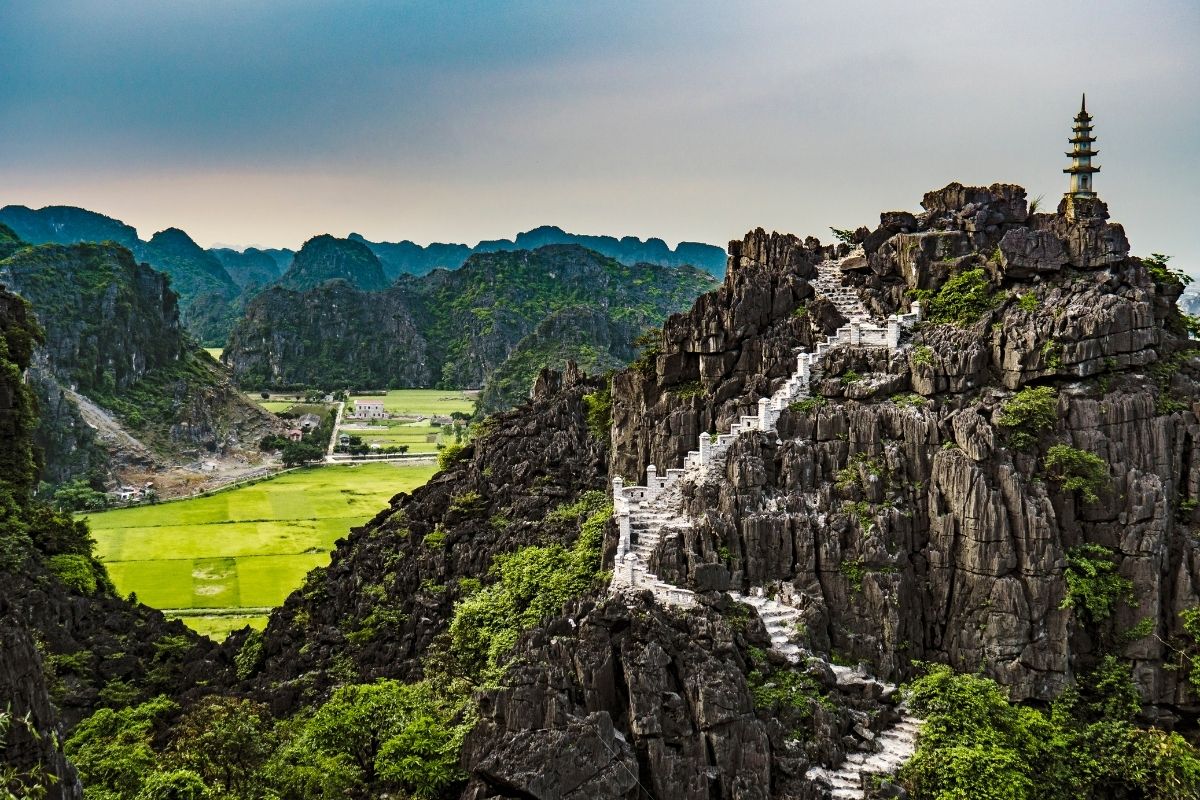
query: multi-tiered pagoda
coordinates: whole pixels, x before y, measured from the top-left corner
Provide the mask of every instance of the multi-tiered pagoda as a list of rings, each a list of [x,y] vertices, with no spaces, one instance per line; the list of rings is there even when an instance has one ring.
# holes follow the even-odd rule
[[[1092,183],[1092,175],[1100,171],[1100,167],[1091,165],[1091,158],[1099,153],[1091,147],[1096,140],[1092,133],[1092,116],[1086,112],[1086,96],[1084,94],[1080,110],[1074,120],[1073,137],[1068,140],[1072,145],[1072,151],[1065,154],[1072,158],[1072,165],[1063,171],[1070,174],[1070,188],[1066,195],[1069,199],[1096,198]]]

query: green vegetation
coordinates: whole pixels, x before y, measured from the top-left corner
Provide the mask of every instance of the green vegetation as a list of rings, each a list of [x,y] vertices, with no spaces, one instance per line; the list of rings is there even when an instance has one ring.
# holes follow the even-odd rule
[[[828,401],[825,397],[818,395],[814,395],[791,403],[788,407],[789,411],[796,413],[810,414],[826,405]]]
[[[926,665],[927,673],[907,687],[905,693],[911,709],[926,720],[914,757],[900,769],[900,779],[915,800],[1076,800],[1080,798],[1158,798],[1162,800],[1184,800],[1200,794],[1200,754],[1179,734],[1134,725],[1140,704],[1128,667],[1110,656],[1092,673],[1062,693],[1048,711],[1010,704],[1000,686],[987,678],[956,673],[943,665]]]
[[[1161,286],[1180,291],[1192,282],[1192,277],[1182,270],[1176,270],[1167,266],[1172,257],[1153,252],[1150,256],[1141,258],[1142,263],[1147,267],[1154,281]]]
[[[612,514],[612,506],[602,491],[585,493],[577,503],[554,511],[558,520],[584,517],[575,544],[569,549],[557,543],[545,546],[528,546],[514,552],[496,556],[489,573],[496,581],[457,603],[449,628],[448,652],[463,673],[476,683],[490,683],[498,679],[507,668],[509,654],[521,632],[535,626],[546,616],[558,612],[565,602],[584,593],[600,577],[601,555],[604,533]]]
[[[964,271],[950,278],[928,302],[927,318],[933,322],[966,325],[976,321],[995,306],[996,299],[986,272],[981,268]]]
[[[773,713],[777,713],[785,709],[799,710],[806,716],[811,715],[814,705],[832,708],[833,704],[817,681],[806,673],[790,669],[778,669],[769,673],[765,667],[767,660],[763,651],[751,649],[751,659],[754,667],[746,678],[757,709]]]
[[[586,420],[589,431],[593,436],[602,441],[607,441],[610,437],[612,422],[612,396],[610,386],[582,396]]]
[[[657,359],[662,353],[661,335],[658,330],[651,329],[646,331],[634,339],[633,346],[639,350],[639,355],[631,362],[630,366],[647,376],[653,375],[656,369]]]
[[[362,292],[344,284],[327,284],[296,293],[273,287],[253,298],[231,336],[225,353],[240,385],[247,387],[313,385],[381,387],[429,384],[445,387],[486,386],[479,406],[484,413],[505,408],[525,398],[536,372],[547,365],[559,367],[569,358],[593,373],[617,368],[635,357],[629,340],[640,331],[661,325],[670,314],[687,309],[699,294],[718,286],[711,274],[687,266],[668,269],[647,264],[626,265],[578,246],[552,246],[529,251],[476,253],[457,271],[438,270],[420,277],[405,276],[385,291]],[[262,342],[288,341],[289,357],[283,360]],[[332,325],[345,332],[336,338],[321,334]]]
[[[458,444],[451,444],[443,448],[439,453],[437,466],[439,471],[444,471],[468,456],[466,445]]]
[[[1062,365],[1062,353],[1063,349],[1062,344],[1054,340],[1049,340],[1043,344],[1040,352],[1045,362],[1046,367],[1050,369],[1059,369]]]
[[[911,361],[913,365],[927,366],[932,365],[933,361],[934,352],[932,348],[926,345],[919,345],[913,349],[911,356]]]
[[[1079,491],[1086,502],[1096,502],[1101,492],[1105,490],[1109,482],[1109,467],[1098,455],[1063,444],[1057,444],[1048,449],[1044,464],[1051,478],[1059,482],[1064,491]]]
[[[97,551],[121,593],[135,592],[141,601],[158,608],[172,609],[188,624],[202,633],[226,632],[247,623],[257,624],[267,608],[279,604],[311,568],[326,564],[334,541],[373,516],[395,493],[420,487],[434,472],[433,466],[382,463],[323,467],[289,473],[267,481],[198,498],[104,512],[87,517],[97,541]]]
[[[102,584],[104,579],[102,570],[99,577],[92,558],[87,555],[75,553],[63,553],[48,557],[45,562],[49,570],[65,584],[81,594],[90,595],[96,592],[98,583]]]
[[[899,407],[906,408],[923,408],[928,404],[928,400],[924,397],[918,394],[912,393],[901,393],[890,397],[892,403]]]
[[[81,480],[74,480],[60,485],[55,491],[53,497],[53,504],[62,511],[91,511],[105,509],[108,505],[108,498],[105,493],[93,489],[87,481]]]
[[[382,396],[385,410],[393,414],[409,414],[425,416],[462,414],[471,415],[475,408],[475,401],[470,394],[462,391],[439,389],[392,389]],[[354,397],[362,395],[353,395],[347,403],[352,409]]]
[[[1022,310],[1031,313],[1037,310],[1039,306],[1039,302],[1035,293],[1031,292],[1027,292],[1019,296],[1017,302],[1017,306]]]
[[[1068,589],[1060,608],[1077,608],[1082,610],[1091,622],[1098,623],[1108,619],[1111,615],[1118,600],[1132,601],[1133,582],[1118,574],[1113,551],[1098,544],[1083,544],[1072,548],[1068,553],[1064,579]]]
[[[835,473],[835,484],[838,489],[845,490],[861,486],[865,489],[865,481],[871,477],[886,478],[888,473],[887,467],[865,452],[859,452],[854,454],[849,458],[846,466]]]
[[[834,236],[840,243],[847,244],[853,244],[854,235],[854,231],[849,229],[840,229],[833,227],[829,227]]]
[[[854,370],[847,370],[841,377],[841,382],[845,385],[852,385],[862,380],[862,376]]]
[[[862,559],[848,559],[842,561],[839,565],[839,570],[850,584],[852,589],[856,592],[862,592],[862,582],[867,572]]]
[[[1200,605],[1179,612],[1185,634],[1191,639],[1187,650],[1177,650],[1183,663],[1186,663],[1188,679],[1194,693],[1200,694]]]
[[[1053,428],[1057,421],[1058,394],[1055,388],[1047,386],[1024,388],[1002,404],[998,424],[1009,429],[1009,439],[1015,447],[1025,449],[1035,444],[1040,433]]]
[[[430,680],[409,684],[383,679],[372,683],[341,686],[314,711],[276,722],[266,705],[242,698],[209,695],[178,716],[180,708],[165,696],[122,709],[102,709],[80,723],[66,744],[66,752],[79,770],[85,786],[85,800],[330,800],[363,795],[368,786],[411,800],[430,800],[462,776],[456,761],[463,739],[473,724],[469,693],[457,683],[437,684]]]

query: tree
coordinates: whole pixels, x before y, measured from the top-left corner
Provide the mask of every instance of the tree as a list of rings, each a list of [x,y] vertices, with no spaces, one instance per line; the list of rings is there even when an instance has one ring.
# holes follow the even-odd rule
[[[151,746],[156,732],[164,726],[166,718],[178,707],[164,695],[137,706],[119,709],[103,708],[84,720],[77,726],[66,744],[66,753],[76,767],[87,790],[86,800],[112,800],[135,797],[141,789],[143,777],[154,770],[160,759]]]
[[[65,511],[99,510],[108,506],[108,497],[103,493],[94,489],[85,481],[80,479],[65,483],[56,490],[53,496],[53,502],[59,508]]]
[[[251,700],[224,696],[209,696],[197,703],[175,726],[168,754],[171,762],[198,775],[208,785],[220,787],[226,795],[242,798],[255,797],[260,771],[276,745],[273,733],[273,720],[266,705]]]
[[[305,723],[298,737],[290,744],[291,758],[302,764],[317,761],[340,766],[342,784],[350,774],[368,785],[380,784],[399,788],[413,798],[432,798],[461,775],[458,769],[458,751],[471,722],[466,713],[469,703],[469,693],[446,696],[429,682],[405,684],[390,680],[381,680],[374,683],[343,686]]]
[[[296,466],[323,459],[324,453],[323,449],[313,443],[303,442],[290,442],[282,448],[282,458],[284,466],[289,467]]]

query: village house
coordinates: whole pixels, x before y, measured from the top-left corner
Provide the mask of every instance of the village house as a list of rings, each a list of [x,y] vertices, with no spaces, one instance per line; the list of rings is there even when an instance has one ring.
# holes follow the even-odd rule
[[[320,417],[316,414],[312,413],[307,413],[298,418],[298,426],[305,431],[311,431],[320,427],[321,421]]]
[[[352,416],[359,419],[379,419],[386,418],[387,414],[384,407],[383,401],[379,399],[355,399],[355,411]]]
[[[131,486],[120,486],[108,494],[121,502],[127,502],[140,500],[143,494],[142,490]]]
[[[296,442],[301,442],[303,435],[303,431],[298,428],[292,428],[287,431],[286,437],[289,441]]]

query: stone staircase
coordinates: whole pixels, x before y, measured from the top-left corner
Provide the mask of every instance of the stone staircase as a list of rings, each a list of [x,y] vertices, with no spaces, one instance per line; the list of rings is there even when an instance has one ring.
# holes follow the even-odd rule
[[[821,263],[812,284],[817,293],[829,299],[850,322],[818,344],[814,353],[797,352],[796,370],[771,397],[758,400],[758,414],[742,416],[724,435],[701,434],[697,450],[689,451],[681,467],[670,468],[660,477],[655,466],[647,467],[646,485],[625,487],[622,478],[613,478],[614,511],[620,534],[610,593],[650,590],[660,603],[687,608],[696,603],[694,592],[662,580],[648,569],[650,559],[666,531],[690,527],[692,523],[683,511],[681,489],[684,484],[721,479],[729,446],[742,434],[753,432],[774,433],[779,414],[793,402],[809,397],[811,381],[819,375],[819,357],[832,348],[851,344],[899,348],[901,329],[920,321],[920,306],[914,302],[911,314],[890,316],[882,325],[874,324],[854,289],[841,286],[841,259]],[[877,736],[864,729],[861,733],[872,747],[849,755],[837,771],[814,768],[807,775],[829,787],[832,799],[863,798],[865,781],[870,774],[894,772],[913,752],[919,723],[907,717]],[[783,600],[769,597],[758,587],[748,595],[729,592],[736,599],[756,608],[770,636],[773,648],[798,665],[811,655],[799,644],[796,625],[803,612]],[[880,695],[890,695],[896,687],[844,667],[832,667],[840,685],[868,682],[878,683]],[[846,258],[862,255],[858,250]]]

